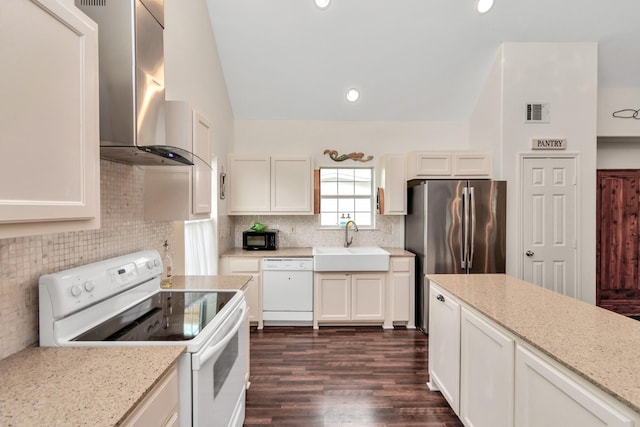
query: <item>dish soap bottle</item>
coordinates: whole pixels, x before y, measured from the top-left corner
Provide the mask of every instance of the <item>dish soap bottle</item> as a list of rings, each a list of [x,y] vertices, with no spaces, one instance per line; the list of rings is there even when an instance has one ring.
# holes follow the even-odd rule
[[[169,250],[169,245],[167,240],[165,240],[163,245],[164,249],[163,257],[162,262],[163,260],[163,271],[161,279],[160,288],[172,288],[172,262]]]

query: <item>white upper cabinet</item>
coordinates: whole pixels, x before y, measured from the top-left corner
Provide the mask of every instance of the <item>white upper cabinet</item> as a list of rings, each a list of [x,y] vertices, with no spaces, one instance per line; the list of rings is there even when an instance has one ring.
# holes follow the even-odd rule
[[[492,164],[491,153],[487,152],[453,151],[444,152],[436,151],[411,151],[407,157],[407,171],[408,179],[471,178],[491,178]]]
[[[381,188],[383,191],[378,195],[379,199],[380,213],[384,215],[406,215],[407,211],[407,203],[406,196],[407,192],[406,185],[407,178],[406,171],[406,154],[387,154],[382,156],[380,163],[381,171]]]
[[[306,156],[271,156],[271,202],[270,206],[272,212],[287,213],[313,213],[313,172],[310,157]]]
[[[203,214],[207,215],[211,213],[212,205],[212,170],[210,166],[211,156],[212,125],[203,115],[194,110],[193,115],[193,146],[194,152],[198,157],[197,162],[194,162],[192,173],[192,211],[194,215]]]
[[[145,219],[166,221],[207,219],[210,215],[212,204],[212,170],[210,166],[211,158],[212,125],[201,113],[191,107],[189,103],[181,101],[167,101],[167,140],[169,145],[174,145],[178,142],[185,141],[195,155],[193,160],[194,166],[150,166],[145,168],[144,211]]]
[[[3,0],[0,5],[2,76],[0,80],[0,143],[5,161],[0,169],[0,238],[98,228],[100,223],[98,80],[98,43],[97,26],[79,10],[58,0]]]
[[[228,161],[228,215],[264,214],[313,214],[313,170],[310,156],[296,155],[281,155],[239,154],[229,154]]]
[[[271,165],[269,155],[251,154],[230,154],[228,157],[228,163],[227,184],[228,214],[235,214],[266,213],[270,211],[270,175]]]
[[[492,160],[491,154],[487,152],[452,152],[452,174],[457,177],[468,177],[473,178],[477,177],[484,178],[491,178]]]

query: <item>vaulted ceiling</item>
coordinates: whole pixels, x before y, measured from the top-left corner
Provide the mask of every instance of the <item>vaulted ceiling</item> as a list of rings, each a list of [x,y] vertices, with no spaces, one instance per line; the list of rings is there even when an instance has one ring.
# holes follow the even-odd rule
[[[598,77],[600,88],[640,87],[640,0],[498,0],[489,14],[481,15],[475,11],[475,0],[333,0],[327,9],[321,10],[310,0],[207,0],[208,7],[235,119],[279,120],[432,121],[464,121],[468,119],[502,42],[597,42],[599,55]],[[351,87],[358,87],[362,95],[356,103],[346,103],[344,93]]]

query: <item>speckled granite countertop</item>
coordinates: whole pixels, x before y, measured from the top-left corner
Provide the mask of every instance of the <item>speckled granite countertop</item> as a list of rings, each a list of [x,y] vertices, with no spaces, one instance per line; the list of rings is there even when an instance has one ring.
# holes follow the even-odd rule
[[[30,347],[0,361],[0,425],[9,427],[60,426],[118,426],[137,404],[141,402],[185,350],[183,346],[149,347]]]
[[[475,275],[428,275],[427,277],[455,296],[552,358],[640,413],[640,322],[592,305],[508,276],[499,274]]]
[[[172,276],[172,288],[177,289],[226,289],[243,290],[248,284],[251,279],[251,275],[218,275],[214,276]]]
[[[225,252],[220,256],[225,257],[257,257],[261,258],[266,257],[312,257],[312,247],[303,247],[301,248],[280,248],[274,251],[263,251],[259,250],[253,251],[248,251],[241,248],[235,248]],[[391,256],[416,256],[414,254],[401,248],[395,248],[383,247],[383,249],[389,252]]]

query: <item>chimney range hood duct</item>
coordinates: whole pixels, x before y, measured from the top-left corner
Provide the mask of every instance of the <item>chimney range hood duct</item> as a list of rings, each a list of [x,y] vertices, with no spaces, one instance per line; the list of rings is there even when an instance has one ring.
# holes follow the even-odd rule
[[[193,165],[193,156],[191,152],[191,141],[166,141],[166,120],[164,70],[163,34],[164,21],[163,0],[75,0],[75,5],[99,25],[100,139],[101,157],[115,161],[145,165]]]

